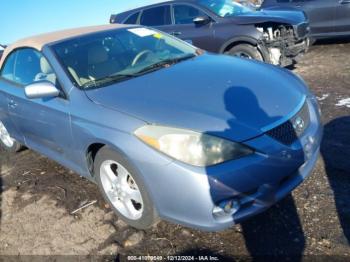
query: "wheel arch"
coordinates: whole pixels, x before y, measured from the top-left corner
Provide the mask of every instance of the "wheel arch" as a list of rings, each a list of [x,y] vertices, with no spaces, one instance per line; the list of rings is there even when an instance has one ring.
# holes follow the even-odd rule
[[[269,57],[267,49],[262,45],[260,44],[258,40],[252,37],[246,36],[238,36],[240,37],[236,37],[232,38],[224,43],[221,47],[219,52],[222,54],[223,54],[235,46],[239,45],[240,44],[246,44],[251,45],[256,47],[262,56],[264,60],[265,61],[269,61]]]
[[[89,145],[86,150],[85,153],[85,160],[91,177],[94,177],[94,162],[97,154],[100,149],[106,146],[107,146],[107,144],[100,141],[101,142],[96,142]]]
[[[99,150],[100,150],[104,147],[108,147],[114,150],[119,154],[125,158],[129,160],[128,158],[118,146],[111,142],[106,140],[95,137],[95,139],[93,139],[87,143],[86,144],[84,154],[87,166],[88,166],[90,173],[90,174],[93,178],[94,175],[92,171],[93,171],[93,164],[96,156]],[[94,161],[90,162],[89,161],[89,156],[91,161],[92,160]]]
[[[85,159],[90,175],[90,176],[94,178],[94,162],[97,154],[102,148],[107,147],[113,150],[130,162],[131,162],[129,158],[123,152],[118,146],[112,144],[106,141],[100,140],[96,140],[95,142],[91,142],[86,148],[85,153]]]
[[[128,162],[135,170],[139,172],[138,168],[134,165],[133,161],[116,145],[107,141],[101,140],[96,139],[94,142],[90,142],[85,151],[85,161],[86,163],[91,177],[94,178],[94,162],[98,153],[102,148],[107,147],[113,150],[128,161]]]
[[[228,40],[222,45],[219,52],[222,53],[224,53],[233,47],[239,44],[249,44],[251,45],[258,46],[258,42],[255,38],[247,36],[237,36],[239,37],[235,37]]]

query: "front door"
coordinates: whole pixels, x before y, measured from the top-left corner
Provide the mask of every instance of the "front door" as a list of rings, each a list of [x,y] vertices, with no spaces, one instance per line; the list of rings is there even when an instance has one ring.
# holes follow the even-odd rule
[[[9,55],[2,67],[0,78],[0,120],[12,138],[16,139],[19,142],[23,144],[25,143],[24,138],[20,131],[16,127],[16,126],[13,122],[10,117],[9,107],[14,106],[13,102],[10,97],[9,93],[15,92],[19,90],[21,86],[14,82],[14,70],[15,66],[16,54],[14,53]]]
[[[44,56],[39,52],[30,48],[16,50],[16,57],[14,75],[14,81],[18,86],[15,88],[8,88],[7,92],[9,101],[13,101],[9,106],[9,115],[13,123],[19,131],[24,137],[27,146],[53,158],[58,159],[67,156],[73,143],[71,134],[69,112],[68,113],[69,101],[62,97],[29,99],[25,96],[24,89],[26,85],[41,81],[48,81],[59,87],[58,79]]]

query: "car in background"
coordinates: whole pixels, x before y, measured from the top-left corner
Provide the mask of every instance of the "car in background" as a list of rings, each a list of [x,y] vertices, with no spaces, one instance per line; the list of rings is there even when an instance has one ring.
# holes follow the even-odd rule
[[[304,11],[308,17],[310,25],[310,36],[314,39],[328,38],[350,36],[350,0],[265,0],[260,7],[264,10],[289,10],[293,8]]]
[[[20,40],[6,48],[0,63],[0,144],[3,149],[14,152],[25,146],[47,156],[97,184],[107,202],[122,220],[137,228],[149,228],[161,218],[185,225],[211,231],[227,228],[265,210],[287,195],[308,177],[317,161],[323,131],[317,100],[301,79],[288,70],[256,61],[202,52],[187,43],[160,31],[140,26],[126,25],[107,25],[61,31]]]
[[[233,0],[233,1],[242,5],[253,10],[257,10],[259,7],[259,5],[257,5],[250,0]]]
[[[296,63],[308,49],[308,22],[303,12],[299,11],[256,11],[229,0],[176,0],[143,7],[110,16],[110,23],[139,24],[156,28],[189,42],[198,47],[211,52],[233,55],[267,62],[275,65],[286,66]]]

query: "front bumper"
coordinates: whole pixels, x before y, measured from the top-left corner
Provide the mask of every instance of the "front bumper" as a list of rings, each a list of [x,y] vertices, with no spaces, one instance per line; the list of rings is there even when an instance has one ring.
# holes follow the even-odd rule
[[[310,45],[310,41],[308,37],[310,30],[308,21],[300,24],[293,26],[294,34],[272,40],[263,40],[263,38],[259,44],[259,47],[265,58],[265,60],[272,64],[277,65],[284,67],[294,64],[299,62],[300,60],[308,50]]]
[[[272,44],[267,44],[262,41],[259,45],[259,49],[262,53],[264,57],[265,61],[271,64],[278,65],[284,67],[286,67],[299,62],[304,55],[308,50],[310,45],[309,40],[307,38],[299,40],[291,41],[287,43],[284,41],[279,41]],[[277,56],[276,54],[277,51]]]
[[[236,213],[233,217],[233,221],[236,223],[240,223],[243,221],[264,211],[283,198],[287,195],[306,179],[311,173],[318,159],[319,153],[320,148],[318,148],[312,157],[301,167],[293,174],[283,179],[277,187],[270,187],[267,185],[262,185],[262,190],[257,192],[255,195],[249,196],[242,200],[243,204],[240,211]]]
[[[281,60],[281,66],[285,67],[286,66],[294,64],[299,62],[300,60],[304,55],[307,51],[309,47],[309,43],[308,39],[305,39],[298,42],[295,42],[291,44],[283,50]]]
[[[215,231],[225,229],[250,217],[262,212],[287,195],[311,174],[318,158],[323,129],[320,123],[320,117],[316,101],[308,99],[310,114],[310,124],[299,139],[289,146],[283,145],[267,135],[261,136],[245,142],[248,145],[260,152],[246,157],[211,167],[205,168],[194,167],[175,161],[170,162],[160,169],[156,164],[147,165],[143,162],[140,170],[159,214],[162,218],[173,222],[208,231]],[[219,217],[213,215],[213,211],[219,202],[228,199],[238,199],[241,205],[237,212],[231,215]]]

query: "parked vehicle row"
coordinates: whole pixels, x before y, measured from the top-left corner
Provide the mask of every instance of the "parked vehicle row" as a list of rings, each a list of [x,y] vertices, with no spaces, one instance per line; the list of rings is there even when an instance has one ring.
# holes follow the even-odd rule
[[[73,29],[23,39],[6,48],[0,62],[0,144],[3,149],[14,152],[25,146],[47,156],[97,184],[106,200],[122,220],[137,228],[148,228],[161,219],[205,230],[218,230],[227,228],[265,210],[288,194],[309,176],[317,161],[323,130],[316,98],[309,90],[303,80],[286,69],[256,61],[223,55],[210,54],[163,32],[138,25],[111,25]],[[262,18],[246,15],[246,29],[256,31],[255,24],[266,21]],[[296,23],[287,30],[299,30]],[[297,14],[294,21],[301,21]],[[222,21],[224,28],[228,22]]]
[[[138,24],[153,27],[175,36],[205,50],[216,53],[227,54],[264,61],[276,65],[287,66],[297,62],[306,51],[308,47],[308,41],[309,27],[307,19],[302,11],[294,10],[266,10],[260,11],[248,8],[230,0],[176,0],[143,7],[111,16],[110,23]]]
[[[253,1],[251,0],[232,0],[235,1],[237,3],[238,3],[251,9],[256,10],[261,6],[259,5]]]

